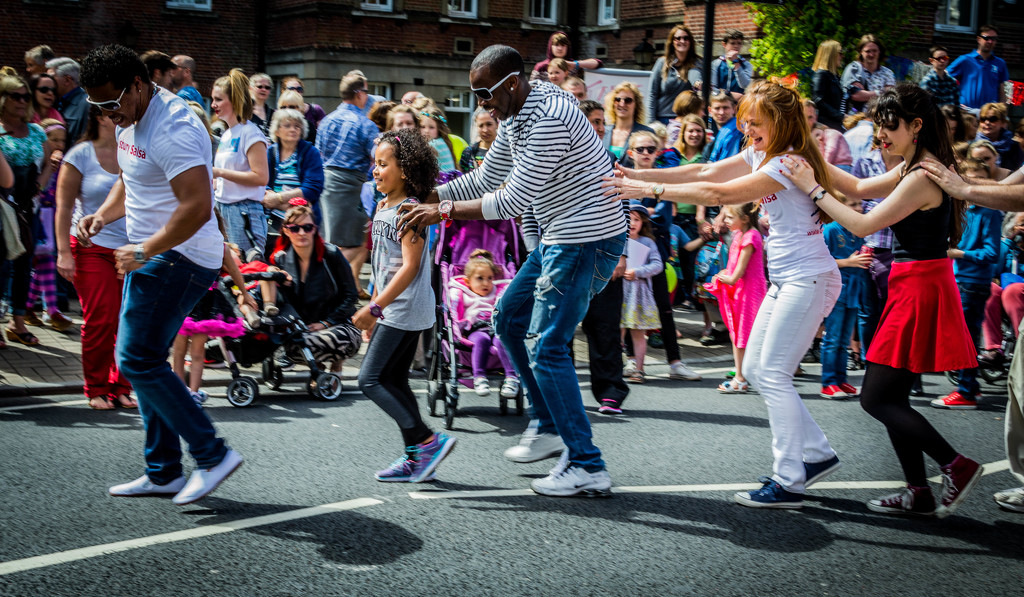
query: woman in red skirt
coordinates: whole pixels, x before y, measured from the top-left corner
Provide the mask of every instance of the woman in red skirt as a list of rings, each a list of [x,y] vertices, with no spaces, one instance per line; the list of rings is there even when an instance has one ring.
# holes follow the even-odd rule
[[[964,320],[960,299],[947,250],[957,244],[961,233],[965,203],[950,196],[928,178],[918,162],[929,156],[947,166],[955,162],[944,120],[928,93],[914,85],[901,84],[882,93],[873,114],[883,151],[903,157],[903,164],[884,175],[858,182],[836,169],[831,170],[837,190],[854,197],[888,196],[878,207],[863,215],[849,208],[816,184],[812,170],[801,160],[783,159],[793,174],[787,174],[800,189],[808,193],[819,207],[860,238],[889,226],[896,238],[887,302],[866,359],[868,363],[861,393],[862,408],[885,425],[909,485],[898,493],[867,502],[868,508],[881,513],[945,517],[952,513],[982,476],[982,466],[957,452],[924,417],[910,406],[909,395],[917,373],[976,367],[976,351]],[[923,454],[929,455],[941,466],[943,486],[938,505],[927,483]]]

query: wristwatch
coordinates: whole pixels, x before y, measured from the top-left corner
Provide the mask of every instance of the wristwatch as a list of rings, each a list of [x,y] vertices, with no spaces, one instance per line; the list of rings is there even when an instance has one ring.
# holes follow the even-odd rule
[[[449,226],[453,220],[452,216],[453,204],[453,200],[441,200],[438,208],[440,219],[445,222],[445,226]]]
[[[140,263],[147,263],[148,259],[145,254],[142,243],[134,245],[133,255],[135,262]]]
[[[654,184],[652,187],[652,191],[653,195],[656,200],[660,200],[661,196],[664,191],[664,184]]]
[[[827,191],[823,188],[822,188],[813,196],[812,197],[812,201],[816,204],[826,195]]]
[[[369,310],[370,314],[377,318],[381,320],[385,320],[383,313],[382,307],[375,303],[371,302],[369,305]]]

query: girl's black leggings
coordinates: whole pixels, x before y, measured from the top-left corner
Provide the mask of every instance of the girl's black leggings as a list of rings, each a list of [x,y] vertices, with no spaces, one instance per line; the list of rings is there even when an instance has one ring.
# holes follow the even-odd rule
[[[861,406],[869,414],[885,425],[909,486],[925,487],[927,483],[923,454],[927,454],[939,464],[944,466],[952,462],[958,454],[953,448],[923,416],[910,405],[909,396],[916,374],[908,370],[868,362],[861,392]]]
[[[374,328],[366,353],[361,365],[358,380],[360,390],[396,421],[401,430],[405,447],[412,446],[424,442],[432,435],[432,431],[424,423],[420,415],[416,398],[409,385],[409,372],[422,331],[406,331],[378,323]]]

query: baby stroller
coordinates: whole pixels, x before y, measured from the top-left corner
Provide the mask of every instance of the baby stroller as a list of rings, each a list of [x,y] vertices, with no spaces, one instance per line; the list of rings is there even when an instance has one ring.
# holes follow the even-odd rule
[[[279,315],[272,317],[262,316],[259,327],[254,328],[245,323],[246,332],[241,338],[219,338],[219,348],[233,378],[227,388],[227,398],[232,405],[238,407],[249,407],[259,396],[259,385],[255,379],[241,374],[239,365],[246,367],[262,362],[262,380],[271,390],[278,390],[283,382],[283,371],[274,358],[277,350],[297,347],[303,361],[311,371],[306,385],[309,395],[328,401],[336,400],[342,395],[342,383],[339,375],[322,370],[303,340],[307,328],[291,306],[282,303]],[[243,273],[243,279],[247,282],[264,280],[282,283],[287,279],[284,272]],[[231,290],[233,283],[230,278],[222,278],[218,287],[234,302]]]
[[[518,228],[513,220],[503,221],[454,221],[450,227],[441,226],[435,256],[433,280],[437,303],[432,350],[428,354],[428,399],[431,416],[439,416],[441,403],[446,429],[452,429],[453,421],[458,409],[460,385],[471,388],[473,383],[471,360],[472,343],[467,340],[465,333],[456,322],[460,310],[458,304],[451,304],[448,290],[451,279],[461,274],[472,250],[482,248],[491,252],[505,279],[512,279],[520,264],[519,248],[520,244]],[[521,386],[515,397],[509,398],[499,397],[499,411],[504,417],[508,412],[508,402],[514,401],[517,415],[522,415],[524,410],[523,391]],[[503,370],[493,347],[487,366],[488,375]]]

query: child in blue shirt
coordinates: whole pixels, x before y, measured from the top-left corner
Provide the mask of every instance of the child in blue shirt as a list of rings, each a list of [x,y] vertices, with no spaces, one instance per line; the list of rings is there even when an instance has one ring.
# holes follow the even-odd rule
[[[954,260],[954,274],[960,293],[965,321],[976,347],[979,343],[986,303],[991,293],[991,283],[999,264],[1002,216],[1002,212],[968,203],[961,238],[956,249],[948,249],[948,256]],[[977,377],[977,369],[960,370],[957,390],[944,397],[937,398],[931,402],[932,407],[954,409],[976,409],[981,390]],[[961,161],[961,168],[967,178],[988,178],[987,169],[984,163],[971,158]]]
[[[867,269],[872,259],[871,251],[862,250],[864,240],[844,228],[836,221],[826,225],[823,230],[824,239],[840,270],[843,285],[839,298],[824,322],[825,334],[821,343],[822,382],[821,397],[832,399],[843,399],[858,395],[858,390],[847,381],[847,349],[854,327],[857,322],[862,288],[868,282]],[[858,200],[848,200],[846,205],[861,213],[863,204]]]

